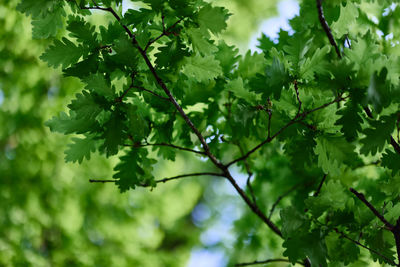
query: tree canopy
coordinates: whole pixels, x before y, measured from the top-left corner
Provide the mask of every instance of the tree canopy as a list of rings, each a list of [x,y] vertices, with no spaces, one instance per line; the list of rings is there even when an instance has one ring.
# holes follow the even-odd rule
[[[172,266],[184,265],[192,248],[199,245],[199,236],[206,220],[196,221],[196,211],[207,206],[209,210],[221,208],[219,215],[234,218],[234,239],[225,248],[223,241],[213,245],[224,247],[228,259],[228,265],[283,264],[310,266],[365,266],[373,261],[400,267],[400,205],[399,191],[400,171],[399,55],[399,6],[391,1],[381,0],[335,1],[301,0],[299,15],[290,20],[291,32],[281,30],[276,41],[262,34],[259,39],[259,52],[240,53],[230,39],[247,33],[230,28],[224,36],[231,13],[222,1],[184,0],[152,0],[132,1],[133,7],[122,13],[122,1],[56,0],[23,0],[17,6],[17,10],[32,18],[32,39],[21,31],[23,24],[13,23],[22,15],[14,13],[2,20],[6,34],[1,37],[4,53],[1,83],[6,100],[1,107],[3,124],[7,126],[2,134],[4,157],[2,166],[8,186],[0,191],[5,203],[19,202],[10,211],[5,204],[3,223],[9,230],[1,238],[0,262],[44,264]],[[47,196],[46,192],[68,190],[55,182],[60,179],[79,190],[73,196],[64,191],[65,199]],[[72,181],[61,160],[64,147],[66,163],[80,165],[79,178]],[[238,195],[224,198],[219,193],[227,182]],[[43,141],[44,126],[65,136],[50,135]],[[257,7],[259,1],[249,1],[256,15],[267,6]],[[37,184],[26,182],[40,176],[48,177]],[[16,1],[10,1],[3,10],[16,5]],[[57,79],[57,71],[61,70],[65,78]],[[124,194],[114,193],[112,183]],[[17,44],[21,37],[30,45]],[[126,235],[134,237],[131,242],[126,242]],[[241,20],[258,21],[256,17]]]

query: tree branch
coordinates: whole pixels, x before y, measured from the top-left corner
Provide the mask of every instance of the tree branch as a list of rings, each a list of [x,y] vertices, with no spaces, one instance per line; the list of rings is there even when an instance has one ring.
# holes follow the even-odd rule
[[[292,125],[305,119],[305,117],[314,112],[324,108],[328,106],[346,99],[349,97],[345,97],[339,96],[333,100],[318,107],[304,112],[297,115],[290,121],[276,132],[275,134],[270,137],[269,137],[249,151],[243,156],[240,157],[232,161],[225,165],[228,167],[236,163],[237,162],[247,159],[248,157],[259,149],[266,144],[270,142],[275,138],[287,128]]]
[[[290,263],[291,262],[287,259],[283,259],[284,258],[280,259],[271,259],[259,261],[248,262],[246,263],[241,263],[235,264],[236,267],[243,266],[249,266],[254,265],[265,264],[277,262],[286,262]],[[297,263],[304,266],[304,263],[299,261]]]
[[[398,266],[395,262],[379,252],[379,251],[376,250],[368,247],[364,245],[358,241],[355,240],[351,238],[345,234],[341,231],[336,228],[332,228],[334,229],[336,233],[340,234],[340,236],[344,238],[357,245],[366,249],[372,253],[373,253],[381,257],[387,261],[387,262],[392,264]]]
[[[277,199],[273,204],[270,210],[270,212],[268,218],[271,218],[276,207],[280,202],[281,200],[287,196],[292,192],[298,188],[298,187],[302,185],[301,183],[300,183],[293,186],[288,190],[277,198]]]
[[[249,189],[250,194],[254,203],[256,204],[256,199],[251,183],[251,178],[253,174],[251,171],[250,167],[247,160],[244,160],[244,164],[248,175],[247,182],[246,181],[247,186]],[[244,152],[240,144],[240,142],[238,142],[236,143],[241,153],[241,155],[244,155]]]
[[[224,175],[229,181],[233,186],[245,202],[250,208],[263,222],[269,226],[271,230],[273,230],[278,236],[283,237],[281,232],[277,226],[268,218],[265,215],[256,204],[251,201],[250,199],[240,187],[236,182],[234,178],[233,178],[230,173],[226,168]]]
[[[395,140],[392,136],[390,137],[391,141],[390,142],[393,147],[394,148],[396,152],[400,154],[400,146]]]
[[[331,44],[335,49],[336,53],[341,60],[342,57],[340,51],[336,42],[333,36],[330,28],[324,16],[322,4],[322,0],[316,0],[317,7],[318,11],[319,19],[320,23],[326,34]]]
[[[168,97],[170,101],[175,107],[183,118],[187,124],[198,138],[203,147],[204,151],[213,164],[217,167],[223,171],[223,176],[227,178],[242,198],[254,213],[274,231],[278,235],[282,238],[282,234],[278,227],[262,213],[258,206],[250,200],[241,188],[239,187],[229,171],[227,166],[221,163],[212,153],[209,146],[200,132],[196,127],[182,108],[178,103],[164,82],[157,73],[149,58],[146,53],[146,51],[141,48],[134,35],[129,29],[126,25],[124,25],[120,22],[120,18],[112,8],[107,8],[105,9],[101,9],[112,13],[115,18],[119,21],[127,33],[132,39],[132,43],[138,50],[156,81],[158,85],[162,88]],[[174,179],[178,179],[175,176]]]
[[[203,155],[206,155],[206,153],[202,151],[195,150],[188,148],[182,147],[175,145],[167,143],[157,143],[151,144],[153,143],[142,144],[138,144],[134,143],[136,144],[126,144],[125,146],[133,147],[137,148],[141,147],[154,146],[164,146],[174,148],[179,150],[191,152]]]
[[[327,177],[327,173],[326,175],[325,173],[320,183],[319,184],[319,185],[316,191],[313,195],[315,197],[317,197],[319,194],[323,184],[325,181]]]
[[[391,231],[395,226],[390,223],[385,219],[383,215],[381,215],[369,201],[365,198],[364,194],[357,192],[355,189],[351,188],[350,187],[350,191],[360,200],[367,206],[382,223]]]
[[[400,216],[396,222],[396,224],[392,230],[392,232],[394,236],[395,240],[396,248],[398,259],[398,265],[396,266],[400,266]]]
[[[200,172],[202,173],[197,173],[185,174],[171,177],[158,180],[154,181],[157,183],[164,183],[169,181],[178,179],[183,178],[197,176],[217,176],[224,177],[224,175],[220,173],[204,172]],[[103,180],[93,179],[89,179],[89,182],[92,183],[114,183],[119,180],[118,179],[110,180]],[[144,184],[140,186],[146,187],[149,185]]]
[[[171,34],[171,30],[184,19],[182,18],[178,20],[171,26],[166,29],[165,27],[164,20],[164,16],[162,16],[162,20],[163,30],[161,34],[157,37],[153,39],[148,42],[144,49],[144,51],[148,51],[147,50],[150,46],[151,45],[164,36],[167,36]]]

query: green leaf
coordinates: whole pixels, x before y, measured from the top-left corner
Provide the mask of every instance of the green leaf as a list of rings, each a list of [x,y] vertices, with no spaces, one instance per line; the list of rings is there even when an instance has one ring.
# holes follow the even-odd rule
[[[93,139],[93,137],[87,137],[83,139],[81,138],[72,138],[73,143],[67,145],[68,147],[66,151],[65,152],[65,161],[68,162],[75,162],[77,161],[80,165],[85,157],[88,160],[90,160],[90,154],[96,150],[98,142],[97,140]]]
[[[330,260],[336,262],[342,262],[347,265],[358,260],[359,255],[360,251],[359,247],[355,244],[344,238],[343,238],[338,234],[332,231],[325,239],[328,253]]]
[[[105,139],[103,144],[102,149],[104,149],[107,157],[117,154],[119,150],[119,146],[123,144],[123,140],[125,139],[126,135],[124,132],[125,128],[124,123],[124,119],[123,115],[118,112],[114,112],[110,118],[105,124],[104,127],[104,131],[103,138]]]
[[[155,54],[156,58],[156,63],[159,67],[163,67],[167,68],[170,67],[174,67],[178,65],[177,63],[181,61],[185,56],[189,56],[189,54],[185,46],[179,38],[177,38],[169,42],[164,46],[157,47],[159,52]]]
[[[357,154],[354,152],[355,148],[353,144],[346,142],[343,138],[339,137],[331,136],[321,136],[316,139],[317,146],[314,149],[315,154],[318,155],[318,166],[322,168],[324,172],[330,175],[337,176],[341,174],[343,168],[346,164],[350,164],[357,158]]]
[[[202,54],[203,55],[207,55],[215,53],[218,49],[215,45],[210,42],[208,36],[204,36],[204,34],[200,29],[196,28],[191,28],[186,30],[186,32],[190,40],[194,50]]]
[[[397,220],[400,218],[400,203],[398,203],[394,205],[393,202],[389,202],[386,206],[385,208],[387,211],[384,215],[385,219],[391,223],[391,224],[396,225]]]
[[[53,45],[49,46],[49,47],[40,57],[43,61],[47,62],[49,66],[56,68],[61,65],[63,69],[64,68],[68,67],[68,66],[77,62],[82,55],[83,57],[86,53],[84,49],[83,50],[81,46],[77,46],[66,38],[62,38],[62,42],[58,40],[55,40]]]
[[[251,51],[248,51],[245,56],[240,59],[237,71],[238,75],[245,79],[254,77],[257,74],[264,74],[266,65],[266,61],[263,53],[259,53],[255,52],[252,55]]]
[[[95,123],[96,122],[91,122],[81,118],[77,119],[73,112],[71,116],[66,114],[67,113],[61,112],[58,117],[54,116],[54,117],[46,122],[45,125],[50,128],[51,131],[56,132],[67,134],[74,133],[84,133],[88,131],[92,128]]]
[[[85,89],[90,90],[88,91],[94,92],[111,100],[113,100],[115,97],[114,89],[111,85],[101,73],[97,73],[89,76],[83,79],[83,80],[86,84]]]
[[[324,183],[318,196],[316,197],[312,196],[305,200],[306,205],[311,211],[315,217],[320,217],[324,211],[331,210],[335,211],[340,210],[344,210],[347,202],[349,198],[347,191],[344,187],[339,181],[330,180]]]
[[[344,108],[341,109],[336,113],[342,117],[334,124],[342,126],[341,130],[345,137],[347,141],[352,141],[356,139],[359,131],[360,133],[362,129],[361,125],[363,122],[362,118],[360,114],[362,111],[360,106],[356,104],[351,101],[347,102]]]
[[[85,120],[95,120],[96,116],[102,111],[101,107],[97,104],[95,98],[88,92],[83,90],[82,94],[78,94],[76,95],[76,99],[71,102],[68,106],[71,110],[75,111],[78,117]]]
[[[301,213],[295,209],[292,205],[281,210],[280,215],[282,222],[282,233],[285,239],[296,236],[300,232],[304,233],[308,231],[310,227],[310,223],[306,215]]]
[[[392,174],[393,176],[397,174],[400,170],[400,154],[392,151],[391,149],[386,149],[384,154],[382,156],[382,166],[383,166],[391,170],[392,170]]]
[[[357,19],[359,14],[357,6],[354,3],[350,2],[346,2],[345,1],[346,5],[341,4],[340,9],[340,15],[337,21],[333,22],[331,26],[332,31],[335,35],[335,37],[340,39],[344,36],[342,35],[348,34],[351,28],[357,27],[356,23],[356,19]]]
[[[227,74],[231,73],[231,72],[234,68],[240,58],[240,55],[238,55],[239,51],[239,49],[234,46],[230,46],[226,44],[223,40],[220,40],[218,46],[218,51],[215,55],[215,58],[219,61],[224,73]]]
[[[285,240],[283,245],[286,249],[283,255],[288,257],[291,263],[294,264],[298,261],[303,259],[307,257],[310,259],[312,267],[327,267],[326,259],[327,255],[327,251],[325,241],[322,235],[319,231],[314,231],[311,233],[300,233],[294,237]]]
[[[135,69],[138,64],[139,58],[139,53],[135,47],[133,46],[131,41],[127,36],[123,35],[121,35],[118,40],[114,40],[116,44],[112,47],[116,53],[116,54],[112,55],[112,59],[116,64],[121,66],[121,69],[124,69],[126,67],[130,69]]]
[[[63,9],[57,9],[52,12],[51,12],[42,18],[39,18],[32,20],[32,24],[33,28],[32,31],[32,35],[34,39],[44,39],[55,36],[57,33],[59,29],[63,27],[63,16],[65,16],[65,13]]]
[[[201,8],[198,14],[198,20],[199,24],[203,31],[204,30],[210,30],[212,33],[217,34],[219,33],[227,27],[226,20],[227,20],[229,16],[228,12],[225,8],[221,7],[212,7],[209,3]]]
[[[184,63],[182,71],[185,75],[199,82],[210,81],[208,80],[214,79],[223,74],[220,66],[218,61],[212,56],[208,56],[204,57],[197,54],[191,57],[186,57],[183,62]]]
[[[395,118],[392,116],[381,116],[380,120],[374,121],[370,121],[371,128],[366,128],[363,132],[366,136],[360,141],[363,147],[359,150],[362,154],[367,155],[370,153],[373,155],[381,151],[385,148],[385,144],[390,142],[390,137],[394,129],[395,125]]]
[[[255,93],[251,92],[244,86],[243,81],[241,77],[240,77],[233,80],[230,80],[226,85],[227,90],[232,92],[234,95],[236,97],[244,99],[245,101],[254,105],[256,102],[257,97]]]
[[[267,82],[269,86],[267,88],[272,92],[269,94],[273,94],[275,99],[279,99],[281,94],[282,89],[284,88],[289,89],[290,79],[288,71],[285,66],[280,60],[278,57],[274,57],[271,66],[267,67],[266,73],[267,75]]]
[[[292,67],[292,71],[295,75],[299,75],[299,73],[301,66],[306,59],[305,56],[306,54],[309,50],[311,46],[312,40],[312,38],[308,38],[300,34],[295,34],[289,41],[288,45],[287,45],[283,47],[284,51],[288,54],[287,57],[288,61],[291,63]]]
[[[156,160],[149,158],[147,150],[143,149],[133,149],[120,158],[120,162],[118,164],[114,169],[116,172],[113,177],[120,179],[116,181],[116,183],[122,193],[130,189],[135,189],[136,186],[140,186],[144,185],[153,187],[156,185],[152,174],[153,166],[156,162]]]
[[[311,58],[308,57],[303,64],[301,64],[299,72],[299,77],[303,79],[309,80],[313,80],[315,74],[322,74],[327,72],[327,63],[324,59],[327,54],[328,54],[330,50],[330,46],[327,45],[322,48],[317,48],[317,50],[316,50]]]
[[[84,18],[77,16],[70,16],[68,22],[67,30],[70,32],[70,36],[77,39],[80,42],[86,45],[88,45],[92,48],[94,48],[98,46],[98,40],[97,42],[98,35],[96,31],[95,30],[95,26],[92,25],[84,20]]]
[[[29,16],[30,14],[34,18],[47,16],[48,14],[59,8],[63,5],[63,1],[45,0],[23,0],[18,4],[17,9],[19,11],[24,13]]]

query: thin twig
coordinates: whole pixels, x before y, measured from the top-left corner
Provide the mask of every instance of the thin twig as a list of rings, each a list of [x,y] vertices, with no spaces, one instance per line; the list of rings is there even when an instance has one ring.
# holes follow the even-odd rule
[[[392,230],[395,226],[390,223],[385,219],[383,215],[381,215],[369,201],[365,198],[364,194],[357,192],[355,189],[351,188],[350,187],[350,191],[360,200],[367,206],[382,223],[390,230]]]
[[[164,97],[156,93],[155,92],[140,86],[131,86],[134,88],[139,89],[143,91],[147,92],[159,98],[170,102],[170,99],[166,97]]]
[[[200,172],[202,173],[197,173],[185,174],[167,178],[162,179],[154,181],[157,183],[164,183],[169,181],[178,179],[182,178],[198,176],[216,176],[223,177],[224,175],[220,173],[204,172]],[[109,180],[90,179],[89,178],[89,182],[94,183],[114,183],[118,181],[118,179],[110,180]],[[144,184],[140,186],[146,187],[149,185]]]
[[[340,234],[340,236],[348,240],[357,245],[366,249],[372,253],[373,253],[381,257],[387,261],[387,262],[391,264],[399,266],[395,263],[395,262],[379,252],[379,251],[376,250],[368,247],[358,241],[355,240],[351,238],[345,234],[341,231],[336,228],[332,228],[334,229],[336,233]]]
[[[130,147],[134,147],[136,148],[140,147],[155,146],[162,146],[171,147],[179,150],[191,152],[203,155],[206,155],[205,152],[183,147],[167,143],[153,143],[139,144],[135,143],[133,144],[125,144],[124,146]]]
[[[228,167],[234,164],[247,158],[261,147],[270,142],[280,134],[287,128],[292,125],[301,121],[307,116],[312,113],[335,103],[345,100],[348,97],[344,97],[340,96],[333,100],[318,107],[304,112],[299,114],[285,125],[281,128],[273,135],[254,147],[254,148],[249,151],[243,156],[236,159],[232,161],[225,165]]]
[[[240,187],[232,176],[229,171],[226,170],[224,174],[225,174],[225,176],[236,190],[245,202],[250,208],[263,222],[269,226],[271,230],[281,237],[283,237],[281,232],[279,228],[268,218],[265,215],[256,204],[251,201],[250,199]]]
[[[227,166],[221,163],[214,155],[211,151],[209,146],[201,133],[196,127],[182,108],[176,100],[170,91],[167,86],[161,78],[157,73],[154,67],[145,51],[141,48],[136,39],[134,34],[130,31],[128,27],[120,22],[120,18],[116,12],[111,8],[107,8],[106,11],[111,12],[115,18],[119,21],[121,25],[125,30],[131,39],[133,44],[138,50],[145,62],[148,68],[155,79],[157,83],[164,91],[170,100],[187,124],[198,138],[203,147],[204,151],[213,164],[221,170],[223,171],[223,176],[226,177],[238,193],[249,207],[264,223],[268,225],[271,230],[281,237],[282,237],[282,234],[278,227],[270,220],[268,219],[256,204],[251,201],[245,193],[238,185],[233,177],[229,171]]]
[[[288,190],[277,198],[277,199],[273,204],[270,210],[270,212],[268,218],[271,218],[275,209],[282,199],[284,198],[294,191],[300,186],[303,185],[300,183],[293,186]]]
[[[259,261],[248,262],[246,263],[241,263],[235,264],[236,267],[243,266],[249,266],[254,265],[265,264],[277,262],[286,262],[290,263],[291,262],[287,259],[283,259],[284,258],[280,259],[271,259]],[[304,263],[299,261],[297,263],[304,266]]]
[[[114,183],[119,180],[116,179],[114,180],[109,180],[93,179],[89,179],[89,182],[92,183]]]
[[[247,160],[248,159],[244,160],[244,164],[248,175],[247,182],[246,181],[247,186],[249,189],[250,194],[254,203],[256,203],[256,199],[251,183],[251,178],[253,174],[251,171],[250,167]],[[239,142],[236,143],[240,151],[241,155],[244,155],[244,152]]]
[[[325,181],[327,177],[327,173],[326,175],[325,173],[320,183],[319,184],[318,188],[317,189],[313,195],[315,197],[317,197],[318,196]]]
[[[175,22],[172,26],[168,27],[168,29],[165,28],[164,20],[164,16],[162,16],[162,20],[163,30],[161,34],[157,37],[153,39],[148,42],[143,50],[146,51],[150,46],[151,45],[157,41],[164,36],[167,36],[171,34],[172,32],[170,31],[178,25],[183,19],[183,18],[180,19]]]
[[[204,172],[200,172],[202,173],[197,173],[185,174],[172,177],[166,178],[160,180],[156,180],[156,183],[165,183],[165,182],[182,178],[197,176],[216,176],[223,177],[224,175],[220,173]]]
[[[330,28],[324,16],[324,14],[321,0],[316,0],[319,18],[320,23],[326,34],[331,44],[335,49],[336,53],[341,60],[342,57],[340,51],[336,42],[333,36]]]

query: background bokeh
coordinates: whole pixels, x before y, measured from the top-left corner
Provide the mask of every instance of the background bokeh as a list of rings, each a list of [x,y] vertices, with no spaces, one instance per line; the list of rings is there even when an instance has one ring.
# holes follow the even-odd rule
[[[248,211],[229,184],[221,180],[204,177],[185,179],[160,185],[152,190],[142,188],[122,194],[112,184],[89,184],[88,178],[110,178],[117,157],[107,159],[97,154],[80,165],[64,162],[64,151],[69,137],[52,133],[44,126],[44,122],[60,111],[64,111],[76,92],[80,91],[82,86],[77,79],[63,78],[60,70],[52,70],[38,58],[48,45],[48,41],[32,40],[30,20],[15,10],[19,0],[0,1],[0,230],[0,266],[224,266],[245,254],[248,258],[267,257],[280,250],[280,241],[268,237],[269,231],[248,232],[245,225],[251,225],[250,229],[265,229],[256,217]],[[249,48],[256,51],[257,39],[262,31],[273,38],[281,26],[289,31],[287,20],[298,12],[298,5],[294,0],[276,1],[246,0],[215,0],[213,4],[226,6],[232,14],[227,32],[220,37],[232,44],[236,44],[243,54]],[[174,164],[159,163],[155,170],[156,177],[163,178],[190,170],[202,170],[206,164],[181,153]],[[239,183],[244,185],[245,177],[236,172]],[[132,3],[124,0],[124,7],[128,8]],[[276,173],[278,178],[285,173]],[[96,19],[101,22],[101,14]],[[265,246],[272,250],[265,251]]]

